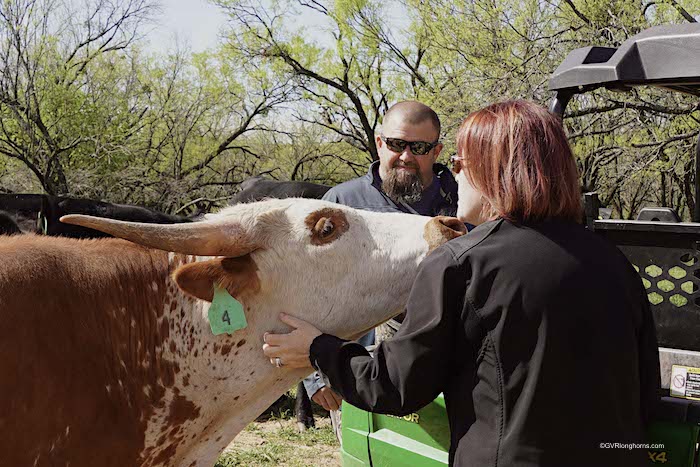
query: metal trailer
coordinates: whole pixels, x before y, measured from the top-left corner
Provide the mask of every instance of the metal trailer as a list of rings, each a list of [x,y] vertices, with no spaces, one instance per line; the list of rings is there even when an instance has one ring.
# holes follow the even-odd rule
[[[645,209],[637,221],[599,220],[597,194],[585,194],[586,222],[588,227],[616,244],[636,267],[647,290],[655,319],[660,347],[662,386],[662,400],[649,434],[649,443],[662,444],[664,448],[648,450],[648,465],[662,465],[666,467],[700,466],[698,447],[700,440],[700,391],[694,399],[671,397],[673,365],[700,368],[700,227],[700,202],[696,202],[691,223],[677,222],[678,216],[667,208]],[[625,41],[619,48],[587,47],[572,51],[552,75],[549,88],[556,93],[549,109],[563,116],[568,101],[576,94],[588,92],[601,87],[618,90],[627,90],[635,86],[655,86],[700,97],[700,23],[651,28]],[[369,413],[343,402],[341,458],[344,466],[444,466],[448,462],[449,431],[443,395],[418,412],[405,417],[395,417]],[[695,199],[700,201],[700,137],[696,149],[696,178]],[[700,374],[694,375],[691,370],[686,380],[697,379],[700,390]]]

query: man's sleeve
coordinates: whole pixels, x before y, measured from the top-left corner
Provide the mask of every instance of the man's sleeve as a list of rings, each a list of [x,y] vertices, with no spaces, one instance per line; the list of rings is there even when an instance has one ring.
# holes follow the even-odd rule
[[[327,201],[329,201],[335,203],[340,203],[337,192],[336,188],[332,188],[326,192],[322,198],[322,200]]]
[[[321,389],[325,387],[325,383],[319,372],[315,372],[303,379],[303,383],[307,393],[308,397],[311,398]]]
[[[375,329],[372,329],[366,334],[358,339],[357,342],[365,347],[367,347],[375,344]]]
[[[345,400],[360,408],[374,412],[401,415],[410,413],[424,406],[436,397],[446,386],[455,363],[456,340],[463,331],[461,321],[467,277],[464,268],[458,265],[449,249],[441,248],[431,254],[421,265],[408,300],[406,318],[396,335],[390,340],[382,342],[371,357],[362,345],[325,334],[317,337],[311,345],[310,357],[312,364],[326,376],[332,388],[341,394]]]

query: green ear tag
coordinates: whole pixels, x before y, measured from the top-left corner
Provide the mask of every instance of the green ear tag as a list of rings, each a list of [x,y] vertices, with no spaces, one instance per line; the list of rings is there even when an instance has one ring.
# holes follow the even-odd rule
[[[225,289],[215,286],[215,290],[214,297],[208,312],[208,316],[212,332],[215,335],[226,333],[232,334],[234,331],[245,328],[247,325],[243,305],[230,295]]]

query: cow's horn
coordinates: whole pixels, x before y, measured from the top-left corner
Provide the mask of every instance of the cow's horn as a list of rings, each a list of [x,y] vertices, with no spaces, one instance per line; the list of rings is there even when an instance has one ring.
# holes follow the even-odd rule
[[[242,227],[237,225],[206,222],[202,222],[171,224],[157,224],[130,222],[84,215],[67,215],[60,218],[61,222],[90,228],[152,248],[192,255],[205,256],[241,256],[254,250],[258,247],[251,243]]]

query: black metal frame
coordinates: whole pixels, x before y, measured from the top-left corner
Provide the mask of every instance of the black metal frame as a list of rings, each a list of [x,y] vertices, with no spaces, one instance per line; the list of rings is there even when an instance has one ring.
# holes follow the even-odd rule
[[[583,196],[585,201],[586,223],[588,228],[607,238],[623,252],[639,272],[650,299],[657,327],[657,334],[660,346],[695,351],[700,351],[700,223],[680,223],[620,220],[599,220],[595,214],[599,205],[596,193],[588,193]]]
[[[659,342],[662,347],[700,352],[700,134],[695,153],[695,206],[692,216],[693,223],[677,223],[644,221],[598,220],[599,201],[595,193],[584,194],[587,227],[616,244],[638,270],[648,293],[656,322]],[[700,96],[700,23],[651,28],[625,41],[619,48],[587,47],[572,51],[552,75],[549,88],[556,93],[550,105],[551,111],[563,117],[567,105],[575,94],[588,92],[601,87],[623,90],[636,86],[649,85]]]
[[[572,51],[559,66],[550,79],[549,89],[555,93],[549,110],[563,117],[567,105],[575,94],[588,92],[601,87],[620,90],[625,90],[637,86],[655,86],[700,97],[700,24],[696,23],[683,24],[650,28],[628,39],[617,48],[601,47],[585,47]],[[695,164],[695,204],[692,216],[693,222],[700,222],[700,134],[696,145]]]

